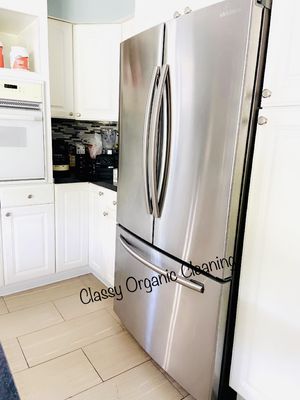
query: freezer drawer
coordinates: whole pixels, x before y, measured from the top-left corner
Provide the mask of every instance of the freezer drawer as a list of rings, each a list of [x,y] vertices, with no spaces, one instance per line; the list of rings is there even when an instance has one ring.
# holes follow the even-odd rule
[[[219,284],[201,276],[194,277],[195,283],[191,282],[192,289],[162,276],[137,259],[141,259],[168,272],[168,277],[182,279],[181,272],[182,266],[177,262],[155,250],[123,229],[119,226],[117,232],[117,244],[115,285],[120,285],[123,293],[123,300],[114,302],[114,309],[126,327],[151,357],[191,394],[197,399],[205,400],[211,398],[213,374],[215,360],[217,327],[221,289]],[[201,294],[201,281],[206,288]]]

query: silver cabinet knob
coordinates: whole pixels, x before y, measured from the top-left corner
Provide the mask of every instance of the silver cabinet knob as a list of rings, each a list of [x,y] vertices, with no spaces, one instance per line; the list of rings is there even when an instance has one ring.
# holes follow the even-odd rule
[[[185,6],[184,13],[184,14],[188,14],[192,12],[192,9],[191,8],[187,6],[186,8]]]
[[[270,98],[272,94],[272,92],[268,89],[264,89],[262,92],[262,97],[265,98]]]
[[[32,193],[31,195],[30,193],[27,197],[28,199],[32,199],[33,197]]]
[[[117,201],[113,201],[113,204],[114,206],[117,205]]]
[[[174,20],[175,19],[180,17],[181,15],[181,13],[177,11],[175,11],[173,15]]]
[[[9,212],[8,212],[4,215],[7,217],[11,217],[11,213]]]
[[[268,119],[266,117],[262,116],[261,115],[258,119],[258,125],[266,125],[268,121]]]
[[[81,117],[81,113],[76,113],[77,118],[78,117]]]
[[[70,111],[69,116],[73,116],[74,115],[72,111],[71,113]]]
[[[103,196],[105,194],[101,191],[99,191],[99,196]]]
[[[108,216],[108,212],[103,212],[103,216],[106,217],[104,216]]]

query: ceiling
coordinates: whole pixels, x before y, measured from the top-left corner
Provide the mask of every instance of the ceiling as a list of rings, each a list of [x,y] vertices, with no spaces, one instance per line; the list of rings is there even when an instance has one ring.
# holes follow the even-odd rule
[[[135,4],[135,0],[48,0],[48,14],[49,16],[75,23],[117,23],[122,22],[134,16]]]

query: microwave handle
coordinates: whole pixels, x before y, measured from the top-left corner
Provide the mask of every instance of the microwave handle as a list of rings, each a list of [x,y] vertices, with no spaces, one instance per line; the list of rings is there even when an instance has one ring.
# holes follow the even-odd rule
[[[11,114],[4,114],[0,113],[0,122],[1,124],[1,120],[6,120],[25,121],[31,121],[36,122],[41,121],[43,120],[42,116],[42,112],[41,112],[30,115],[28,112],[29,115]]]

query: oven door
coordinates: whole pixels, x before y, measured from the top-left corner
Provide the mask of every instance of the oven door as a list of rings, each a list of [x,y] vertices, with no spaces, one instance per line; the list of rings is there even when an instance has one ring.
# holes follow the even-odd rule
[[[0,181],[28,180],[43,179],[45,175],[44,150],[44,133],[42,111],[38,108],[32,109],[4,107],[0,109]]]

